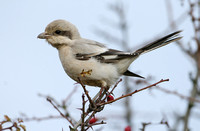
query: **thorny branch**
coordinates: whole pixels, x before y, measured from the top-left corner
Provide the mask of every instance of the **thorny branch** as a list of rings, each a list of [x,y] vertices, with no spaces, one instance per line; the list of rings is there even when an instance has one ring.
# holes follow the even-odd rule
[[[113,94],[113,92],[120,82],[122,82],[122,79],[120,79],[114,86],[110,92],[109,91],[109,95],[112,94]]]
[[[123,98],[130,96],[132,96],[132,95],[144,90],[152,87],[155,86],[160,83],[167,81],[169,81],[169,79],[161,79],[161,80],[153,84],[138,90],[136,90],[128,94],[124,95],[122,95],[122,96],[115,99],[114,100],[102,103],[99,105],[104,105],[112,103]]]
[[[200,103],[200,100],[196,98],[184,95],[176,91],[172,91],[168,89],[164,88],[163,88],[160,86],[156,86],[155,90],[156,89],[157,89],[168,94],[171,94],[181,98],[182,99],[189,100],[187,101],[192,101]],[[147,81],[142,81],[140,82],[148,85],[151,84]]]
[[[73,127],[74,125],[70,119],[61,112],[58,108],[52,101],[50,98],[47,98],[47,101],[51,103],[55,109],[59,112],[61,116],[67,120]]]
[[[47,99],[47,98],[51,100],[58,109],[60,109],[64,110],[64,116],[68,117],[72,122],[73,123],[75,123],[75,121],[70,114],[67,109],[67,103],[68,101],[76,91],[78,86],[75,86],[73,89],[65,99],[61,101],[61,104],[60,103],[60,102],[59,102],[51,96],[48,95],[38,94],[40,97],[43,97]],[[36,116],[30,117],[29,118],[26,114],[22,113],[21,114],[21,118],[22,120],[27,122],[34,121],[41,121],[55,119],[63,118],[65,119],[67,118],[60,116],[62,115],[52,115],[40,117],[34,117]]]
[[[94,102],[94,99],[92,102],[96,108],[97,109],[95,109],[91,112],[93,113],[85,112],[85,105],[87,101],[86,102],[83,94],[82,98],[83,102],[82,107],[83,105],[81,119],[75,124],[74,129],[75,130],[77,130],[78,127],[81,126],[81,130],[83,130],[85,126],[89,127],[85,129],[88,129],[94,125],[105,124],[103,121],[97,124],[88,124],[89,120],[91,120],[92,116],[93,118],[94,116],[98,111],[99,113],[98,107],[104,106],[104,105],[112,103],[123,98],[125,98],[129,96],[131,96],[136,93],[140,92],[146,89],[150,88],[159,84],[163,82],[169,81],[169,79],[162,79],[159,81],[153,84],[138,90],[136,90],[132,92],[125,95],[122,95],[122,96],[110,101],[105,102],[105,97],[106,99],[107,95],[113,93],[114,89],[116,89],[117,85],[123,80],[120,79],[111,90],[111,91],[106,94],[104,94],[104,95],[100,101],[96,102]],[[85,84],[84,86],[79,78],[80,82],[80,83],[83,88],[85,94],[85,96],[87,92],[88,96],[87,98],[92,98],[89,95],[88,91],[86,89]],[[87,117],[87,120],[84,119]],[[97,94],[101,95],[100,93]],[[88,109],[90,108],[89,106]]]
[[[103,108],[102,106],[97,106],[98,104],[99,103],[105,100],[105,98],[102,100],[101,100],[107,92],[109,88],[104,89],[104,87],[102,87],[98,93],[97,92],[97,96],[96,94],[92,100],[91,97],[89,95],[88,90],[87,92],[86,87],[82,82],[80,78],[78,78],[79,82],[83,89],[85,94],[86,95],[88,99],[90,104],[87,110],[84,115],[82,115],[81,119],[75,124],[74,129],[76,130],[79,126],[83,124],[82,122],[84,121],[82,120],[86,118],[84,117],[88,117],[87,120],[83,123],[86,125],[88,125],[89,120],[98,112],[99,112],[104,109]],[[116,87],[121,80],[121,79],[115,84],[114,88],[116,88]],[[103,88],[104,90],[102,93]],[[97,101],[96,99],[97,97]]]
[[[34,121],[39,121],[37,122],[45,120],[55,119],[64,118],[62,116],[58,115],[57,116],[49,115],[50,116],[40,117],[23,117],[23,121],[27,122]]]
[[[85,111],[85,103],[86,103],[85,99],[85,95],[83,93],[82,96],[82,117],[81,115],[82,120],[81,127],[81,131],[84,131],[85,123],[84,124],[85,114],[86,114]]]

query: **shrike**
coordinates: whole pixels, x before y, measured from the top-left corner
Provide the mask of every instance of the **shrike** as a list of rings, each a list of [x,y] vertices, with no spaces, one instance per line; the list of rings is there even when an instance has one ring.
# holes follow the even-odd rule
[[[180,39],[179,35],[180,31],[175,32],[170,34],[147,45],[139,49],[134,52],[125,52],[108,48],[104,45],[100,43],[95,41],[82,38],[79,33],[77,28],[69,22],[64,20],[56,20],[47,25],[44,33],[38,34],[38,38],[42,39],[46,39],[49,44],[56,48],[57,48],[62,65],[65,71],[68,75],[70,77],[74,80],[78,82],[78,78],[80,78],[83,84],[92,86],[105,87],[109,87],[113,85],[119,78],[119,77],[123,75],[128,76],[139,77],[143,78],[143,77],[132,72],[128,70],[128,68],[132,62],[142,54],[163,46]]]

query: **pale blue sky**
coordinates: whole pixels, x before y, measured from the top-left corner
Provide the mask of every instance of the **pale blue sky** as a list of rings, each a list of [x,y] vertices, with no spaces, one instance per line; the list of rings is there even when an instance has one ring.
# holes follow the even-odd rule
[[[76,25],[80,32],[82,37],[95,40],[104,43],[111,48],[122,50],[120,46],[118,46],[113,43],[109,43],[101,37],[96,35],[92,30],[96,27],[109,31],[114,35],[119,35],[116,30],[108,27],[101,21],[104,17],[112,20],[117,21],[117,16],[108,10],[107,5],[115,0],[103,0],[99,1],[95,0],[59,0],[55,1],[51,0],[45,0],[41,1],[37,0],[31,1],[22,0],[18,1],[10,0],[0,2],[1,29],[0,36],[1,40],[0,57],[1,62],[0,69],[0,88],[1,92],[0,99],[0,121],[5,114],[14,118],[18,117],[21,111],[29,116],[46,116],[51,114],[58,115],[57,111],[43,98],[37,96],[38,93],[50,95],[59,100],[64,99],[72,90],[75,82],[68,77],[63,70],[57,54],[57,50],[48,45],[44,40],[37,39],[37,35],[44,31],[47,24],[56,19],[65,19]],[[192,69],[192,64],[174,43],[170,45],[142,56],[131,65],[130,69],[135,72],[139,71],[142,76],[146,76],[151,75],[155,77],[154,83],[163,78],[169,78],[171,81],[160,85],[166,88],[177,91],[189,96],[190,86],[188,74]],[[161,33],[168,28],[168,21],[165,3],[165,0],[152,0],[150,1],[140,0],[130,2],[125,1],[130,28],[130,47],[137,47],[145,41],[151,40],[158,35],[165,35]],[[174,96],[166,94],[156,90],[151,91],[144,91],[132,97],[134,99],[133,107],[136,114],[134,120],[137,131],[141,126],[141,122],[157,122],[161,121],[163,117],[167,118],[171,125],[173,122],[173,112],[184,113],[185,111],[186,101]],[[53,131],[62,129],[69,130],[65,120],[51,120],[42,122],[29,122],[25,123],[28,131],[45,130]],[[77,120],[80,116],[80,112],[76,108],[80,107],[82,89],[78,88],[76,95],[71,100],[69,104],[69,109]],[[104,112],[100,113],[103,117],[114,116],[123,112],[122,100],[107,107]],[[192,34],[192,31],[189,19],[185,19],[187,20],[177,28],[185,31],[181,34],[184,36],[183,41],[187,42]],[[173,9],[174,17],[176,18],[189,9],[186,4],[182,7],[179,1],[172,1]],[[114,120],[108,119],[108,125],[104,126],[104,131],[113,128],[118,122],[118,129],[122,131],[127,124],[119,118]],[[158,129],[163,131],[167,129],[162,126],[150,126],[147,131],[154,131]],[[194,130],[198,129],[198,123],[197,119],[192,119],[190,126]],[[116,96],[121,94],[123,86],[119,86],[118,90],[116,90]],[[92,93],[94,93],[95,88],[88,87],[88,90]],[[169,30],[167,33],[173,32]]]

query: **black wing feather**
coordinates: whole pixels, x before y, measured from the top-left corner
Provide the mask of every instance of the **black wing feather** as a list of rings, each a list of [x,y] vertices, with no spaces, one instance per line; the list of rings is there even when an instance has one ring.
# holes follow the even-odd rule
[[[98,54],[93,53],[89,54],[81,54],[79,53],[75,55],[78,60],[89,60],[90,58],[94,58],[101,62],[102,63],[115,63],[122,59],[133,57],[135,55],[136,57],[136,54],[125,52],[124,52],[117,50],[109,49],[108,51]]]

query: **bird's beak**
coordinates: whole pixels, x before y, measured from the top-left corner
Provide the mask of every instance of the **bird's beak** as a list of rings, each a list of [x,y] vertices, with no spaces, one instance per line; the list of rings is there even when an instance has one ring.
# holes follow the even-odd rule
[[[50,35],[45,32],[41,33],[36,37],[40,39],[45,39],[49,37]]]

